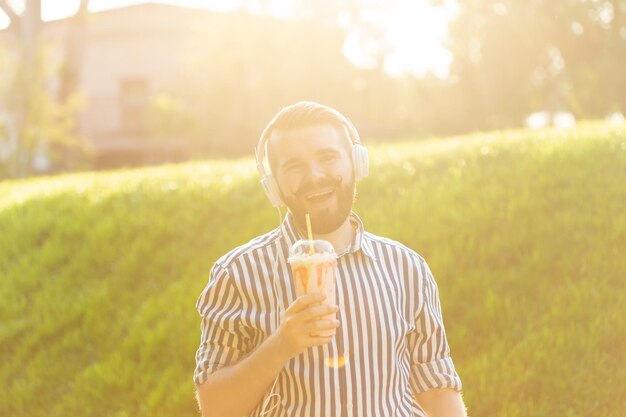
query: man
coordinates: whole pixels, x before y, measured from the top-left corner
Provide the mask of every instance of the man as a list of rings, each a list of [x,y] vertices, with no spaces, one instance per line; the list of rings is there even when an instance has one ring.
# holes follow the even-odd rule
[[[202,317],[202,338],[196,357],[197,364],[194,376],[203,417],[280,416],[466,416],[460,392],[461,383],[449,354],[436,285],[426,263],[419,255],[397,242],[365,232],[361,221],[351,210],[355,195],[355,181],[367,174],[367,155],[352,124],[337,111],[316,103],[301,102],[281,110],[264,130],[257,151],[257,162],[267,194],[274,205],[285,204],[289,210],[280,227],[228,253],[215,263],[207,286],[198,300],[197,307]],[[329,241],[338,255],[336,283],[337,305],[325,304],[322,294],[308,294],[296,298],[295,287],[287,260],[290,245],[306,235],[305,216],[309,213],[314,238]],[[324,330],[335,330],[333,336],[313,336]],[[322,319],[335,311],[338,320]]]

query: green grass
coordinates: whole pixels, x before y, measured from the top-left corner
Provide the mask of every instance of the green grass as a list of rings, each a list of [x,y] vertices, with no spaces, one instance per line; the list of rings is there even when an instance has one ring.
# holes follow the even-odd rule
[[[372,147],[371,176],[359,185],[357,210],[370,231],[399,240],[421,253],[428,261],[438,281],[446,325],[455,363],[464,383],[464,396],[471,416],[579,416],[618,417],[626,410],[626,319],[626,128],[586,123],[573,130],[513,131]],[[218,161],[103,173],[92,173],[0,183],[0,395],[0,415],[17,417],[116,416],[197,416],[192,378],[200,324],[193,304],[206,282],[212,262],[231,248],[276,226],[277,216],[263,197],[252,160]]]

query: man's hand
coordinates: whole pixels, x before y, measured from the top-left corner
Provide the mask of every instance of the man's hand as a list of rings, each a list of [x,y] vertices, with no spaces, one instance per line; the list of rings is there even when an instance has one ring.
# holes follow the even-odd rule
[[[220,369],[209,375],[207,381],[198,386],[198,398],[203,417],[237,417],[250,414],[262,399],[286,361],[298,355],[308,348],[328,343],[333,336],[322,337],[314,335],[324,331],[335,330],[339,325],[339,321],[320,318],[338,311],[337,306],[323,305],[324,296],[320,294],[307,294],[296,299],[283,314],[281,323],[276,331],[271,335],[254,351],[237,363]],[[247,387],[243,391],[240,387]]]
[[[306,294],[296,299],[281,316],[281,324],[273,336],[280,340],[279,345],[282,347],[284,355],[289,358],[295,357],[310,347],[323,345],[329,343],[334,336],[334,332],[339,326],[339,320],[330,320],[324,317],[337,312],[339,308],[335,305],[321,304],[326,296],[320,293]],[[333,330],[333,334],[329,336],[319,336],[319,332],[326,333]]]

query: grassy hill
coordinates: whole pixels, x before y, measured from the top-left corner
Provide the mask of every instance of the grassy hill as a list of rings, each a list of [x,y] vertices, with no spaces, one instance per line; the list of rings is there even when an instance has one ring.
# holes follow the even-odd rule
[[[402,143],[371,148],[371,176],[360,184],[357,210],[370,231],[402,241],[426,257],[438,282],[452,354],[464,384],[464,396],[472,416],[579,416],[618,417],[626,411],[626,368],[622,367],[626,344],[626,128],[589,123],[572,130],[514,131],[483,134],[418,143]],[[278,217],[263,197],[251,159],[236,161],[211,161],[153,168],[7,182],[0,185],[0,415],[16,417],[117,416],[196,416],[192,375],[200,323],[193,304],[206,283],[212,262],[234,246],[276,226]]]

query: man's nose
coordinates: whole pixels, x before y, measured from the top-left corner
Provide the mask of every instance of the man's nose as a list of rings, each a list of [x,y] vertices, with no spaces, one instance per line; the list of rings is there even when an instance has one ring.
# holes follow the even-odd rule
[[[313,180],[325,177],[326,175],[326,171],[325,173],[324,167],[314,161],[312,161],[312,162],[308,164],[307,171],[306,173],[307,179]]]

